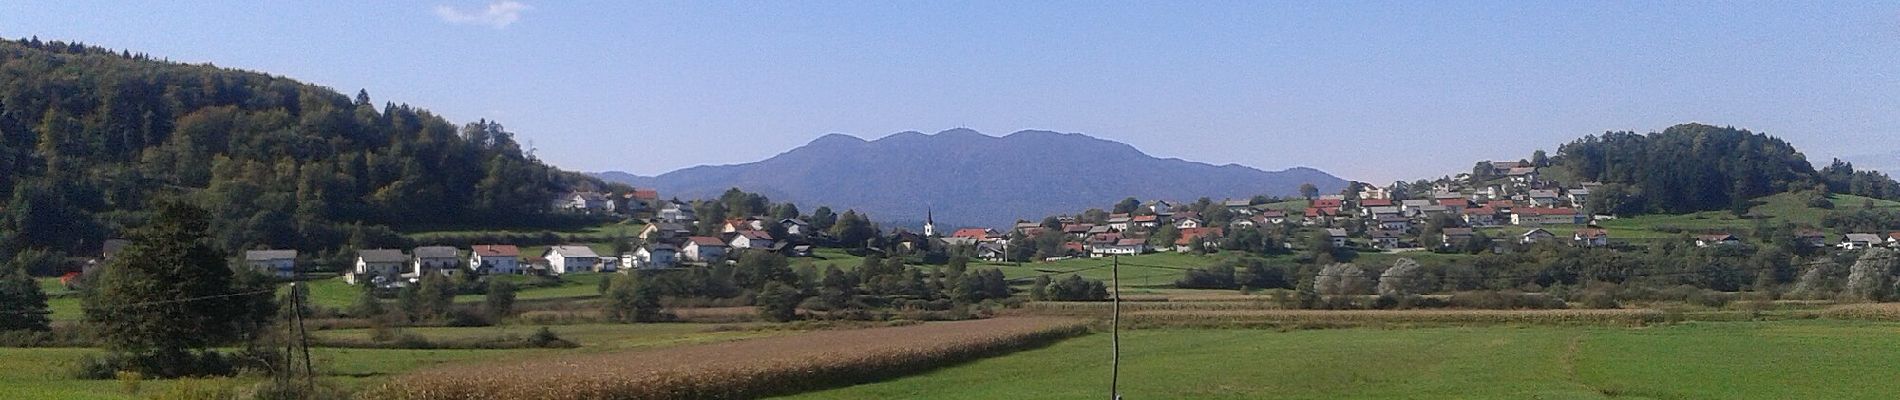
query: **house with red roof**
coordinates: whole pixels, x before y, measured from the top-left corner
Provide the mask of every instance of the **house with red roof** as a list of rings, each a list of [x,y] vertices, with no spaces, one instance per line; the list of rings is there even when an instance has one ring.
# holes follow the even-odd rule
[[[1174,250],[1178,252],[1185,252],[1190,250],[1192,245],[1195,241],[1199,241],[1205,246],[1211,247],[1218,245],[1218,240],[1224,236],[1224,229],[1216,227],[1208,227],[1206,228],[1195,228],[1181,229],[1180,234],[1173,244]]]
[[[972,239],[981,241],[997,235],[996,231],[988,228],[962,228],[953,232],[951,237]]]
[[[1572,240],[1576,245],[1584,247],[1604,247],[1608,245],[1609,234],[1606,229],[1598,228],[1584,228],[1577,231]]]
[[[1570,208],[1520,207],[1513,209],[1511,216],[1511,222],[1515,225],[1583,224],[1585,216]]]
[[[514,245],[473,245],[470,252],[469,264],[480,274],[516,274],[522,272],[520,261],[520,249]]]

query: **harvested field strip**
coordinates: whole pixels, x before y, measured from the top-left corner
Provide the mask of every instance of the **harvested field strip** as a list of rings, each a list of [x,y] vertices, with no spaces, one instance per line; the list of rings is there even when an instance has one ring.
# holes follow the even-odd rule
[[[1819,317],[1834,319],[1884,321],[1900,321],[1900,303],[1861,303],[1859,304],[1845,304],[1828,307],[1818,312]]]
[[[1656,310],[1634,309],[1611,310],[1352,310],[1346,311],[1324,310],[1206,310],[1184,311],[1141,311],[1124,313],[1124,322],[1139,327],[1177,326],[1182,327],[1343,327],[1398,324],[1413,325],[1527,324],[1534,325],[1583,325],[1640,326],[1666,321],[1666,314]]]
[[[1123,302],[1120,306],[1123,312],[1172,310],[1196,310],[1209,311],[1232,310],[1273,310],[1281,308],[1278,303],[1267,301],[1192,301],[1188,302]],[[1084,316],[1099,316],[1106,317],[1113,308],[1113,304],[1109,302],[1032,302],[1023,306],[1025,310],[1040,314]]]
[[[618,353],[567,356],[506,363],[447,366],[413,373],[365,393],[365,398],[418,400],[437,399],[705,399],[754,398],[869,382],[896,377],[992,355],[1043,345],[1085,332],[1086,321],[1054,317],[1009,317],[986,320],[927,324],[885,328],[820,332],[726,343]]]

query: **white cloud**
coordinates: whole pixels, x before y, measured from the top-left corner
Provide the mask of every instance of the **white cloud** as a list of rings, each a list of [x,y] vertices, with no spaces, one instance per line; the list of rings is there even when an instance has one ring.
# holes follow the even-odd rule
[[[506,27],[520,19],[520,13],[533,8],[525,4],[511,0],[502,0],[489,3],[484,9],[464,11],[445,5],[439,5],[435,7],[435,12],[443,21],[454,24],[483,25],[498,29]]]

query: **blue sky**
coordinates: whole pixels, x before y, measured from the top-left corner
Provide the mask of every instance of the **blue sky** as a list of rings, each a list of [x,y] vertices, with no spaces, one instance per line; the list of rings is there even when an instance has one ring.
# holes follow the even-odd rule
[[[1484,158],[1518,158],[1586,134],[1612,130],[1652,131],[1690,120],[1764,131],[1791,140],[1819,164],[1832,157],[1887,153],[1881,161],[1900,166],[1900,148],[1900,3],[1820,2],[956,2],[681,2],[479,1],[179,2],[136,4],[99,1],[0,1],[0,36],[81,41],[186,61],[264,71],[352,92],[365,87],[375,100],[420,105],[459,122],[494,118],[536,145],[542,158],[567,169],[655,174],[686,166],[755,161],[835,131],[873,139],[904,130],[931,132],[965,126],[997,136],[1025,128],[1078,132],[1132,144],[1157,156],[1276,169],[1310,165],[1353,179],[1386,182],[1455,173]]]

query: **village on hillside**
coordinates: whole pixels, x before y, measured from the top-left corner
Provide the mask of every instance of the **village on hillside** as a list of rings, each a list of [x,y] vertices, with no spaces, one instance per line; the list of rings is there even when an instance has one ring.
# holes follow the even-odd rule
[[[1409,184],[1402,182],[1383,187],[1356,181],[1335,195],[1308,191],[1295,198],[1258,197],[1242,200],[1181,202],[1127,199],[1108,210],[1093,209],[1072,215],[1049,216],[1039,223],[1023,220],[1006,229],[967,227],[941,231],[928,217],[920,233],[898,228],[883,233],[872,227],[873,239],[842,244],[827,226],[817,227],[804,216],[780,218],[757,215],[724,219],[715,229],[704,229],[692,202],[662,198],[655,189],[637,188],[617,192],[583,191],[562,194],[548,204],[557,213],[628,219],[641,228],[632,237],[616,239],[626,251],[617,255],[585,244],[557,244],[529,254],[513,243],[474,244],[463,247],[429,245],[406,249],[359,249],[352,264],[339,272],[346,282],[392,289],[413,284],[428,274],[533,275],[673,269],[733,262],[748,251],[809,258],[818,246],[888,254],[953,254],[991,262],[1024,262],[1165,252],[1200,253],[1222,250],[1288,251],[1322,242],[1333,248],[1386,252],[1507,253],[1543,243],[1602,249],[1619,245],[1611,230],[1597,224],[1618,217],[1589,211],[1595,182],[1562,183],[1543,174],[1545,168],[1529,161],[1480,162],[1474,173]],[[1786,239],[1808,248],[1864,249],[1881,246],[1900,248],[1900,231],[1884,235],[1868,232],[1842,232],[1835,243],[1820,228],[1798,227]],[[242,264],[271,276],[290,278],[310,268],[295,250],[259,249],[242,252]],[[1745,240],[1734,232],[1706,231],[1687,236],[1698,247],[1743,245]],[[107,259],[126,242],[108,239],[101,254]],[[86,263],[100,266],[102,258]]]

